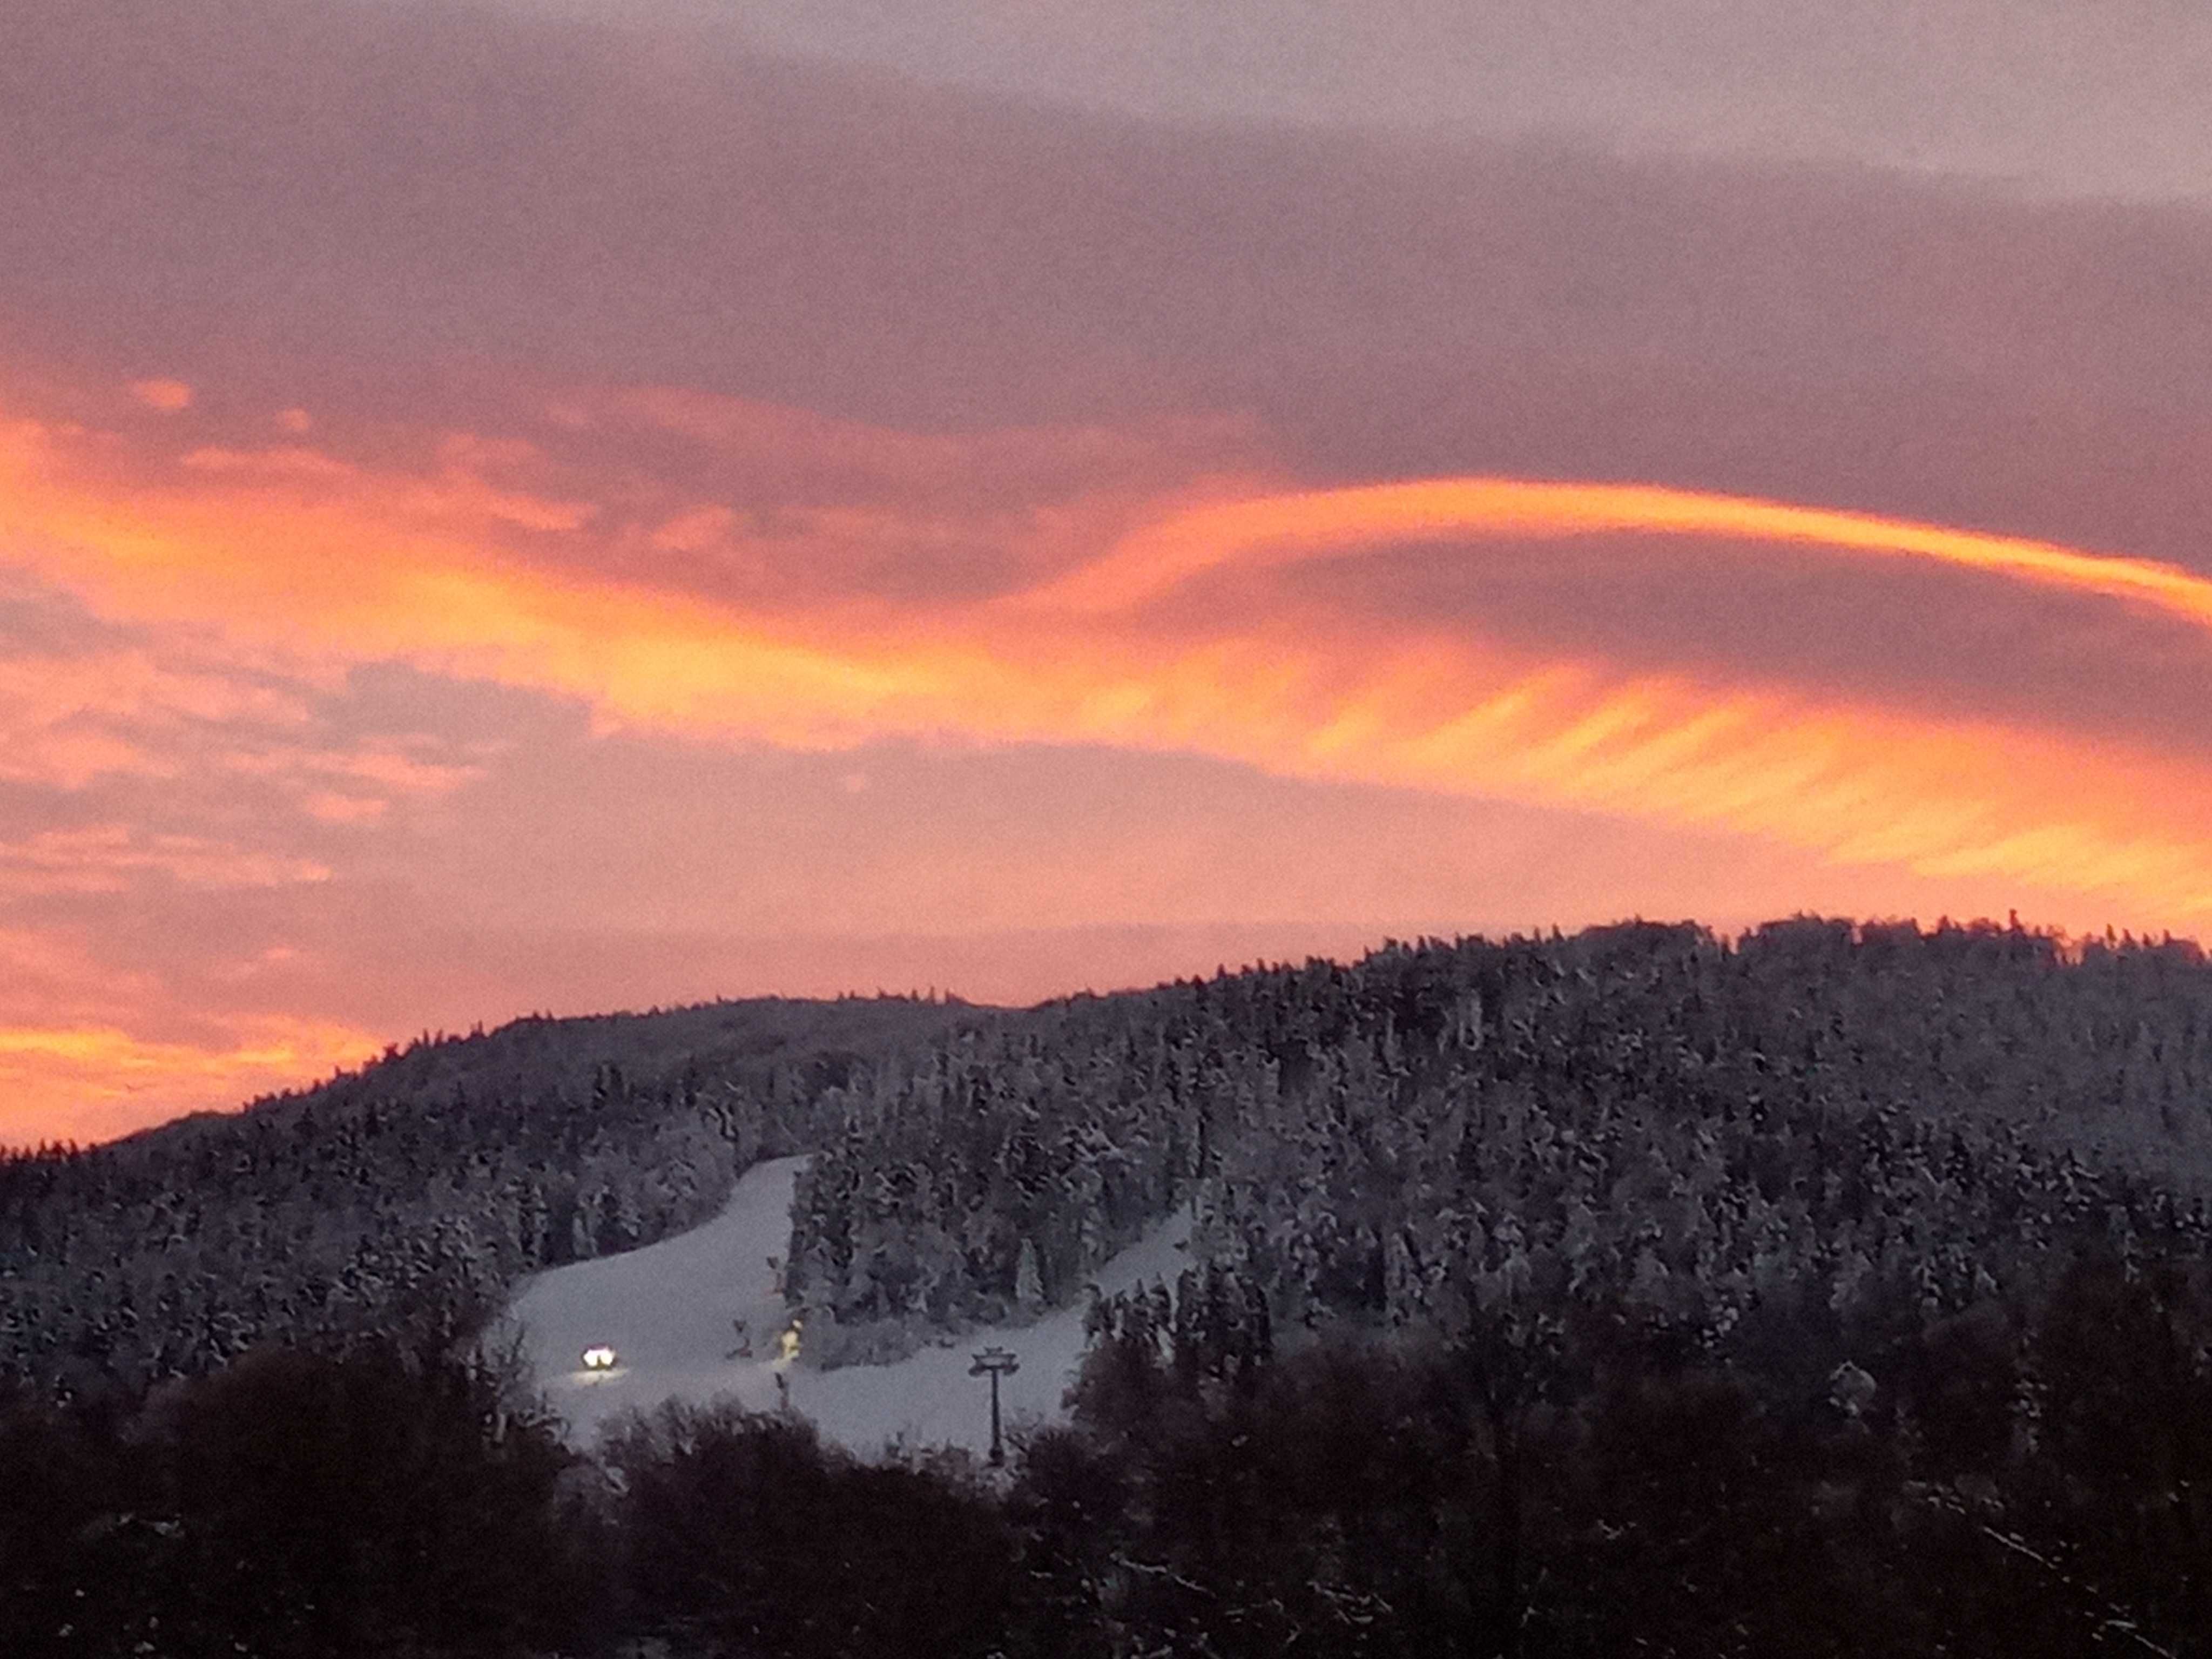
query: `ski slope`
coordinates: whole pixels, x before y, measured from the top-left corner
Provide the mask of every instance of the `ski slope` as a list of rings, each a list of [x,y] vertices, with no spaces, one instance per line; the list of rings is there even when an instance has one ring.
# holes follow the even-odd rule
[[[988,1384],[969,1373],[972,1352],[991,1344],[1012,1351],[1021,1368],[1000,1383],[1007,1425],[1060,1418],[1060,1399],[1084,1350],[1083,1306],[1054,1310],[1029,1325],[981,1328],[889,1365],[847,1366],[825,1373],[777,1356],[778,1337],[789,1322],[769,1263],[787,1252],[792,1189],[802,1158],[758,1164],[740,1179],[722,1212],[700,1227],[645,1249],[550,1270],[526,1281],[507,1311],[539,1386],[578,1442],[588,1442],[611,1418],[675,1398],[700,1403],[727,1395],[757,1410],[778,1407],[781,1374],[793,1407],[815,1422],[825,1437],[864,1455],[877,1455],[889,1443],[988,1449]],[[1109,1296],[1157,1279],[1171,1282],[1186,1263],[1191,1217],[1183,1211],[1104,1265],[1094,1280]],[[585,1348],[610,1345],[621,1358],[614,1369],[593,1372],[580,1366]],[[750,1330],[753,1357],[732,1354],[739,1318]]]

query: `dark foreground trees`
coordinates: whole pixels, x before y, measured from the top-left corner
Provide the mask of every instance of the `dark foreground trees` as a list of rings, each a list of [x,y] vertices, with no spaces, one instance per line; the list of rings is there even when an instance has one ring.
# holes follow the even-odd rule
[[[811,1425],[793,1416],[745,1412],[732,1404],[702,1407],[672,1405],[616,1430],[605,1448],[625,1621],[694,1652],[835,1659],[854,1655],[918,1659],[997,1652],[1015,1618],[1015,1537],[1000,1505],[964,1459],[865,1463],[821,1443]]]
[[[2083,1255],[2039,1299],[1793,1340],[1841,1343],[1849,1357],[1816,1377],[1761,1361],[1787,1328],[1730,1352],[1656,1322],[1638,1304],[1585,1305],[1519,1328],[1494,1312],[1452,1336],[1345,1334],[1255,1361],[1233,1322],[1103,1318],[1069,1427],[1033,1433],[1003,1479],[954,1454],[866,1463],[822,1444],[804,1422],[725,1407],[675,1408],[624,1425],[592,1455],[567,1452],[489,1366],[372,1347],[333,1355],[270,1352],[119,1411],[0,1410],[0,1652],[14,1655],[664,1655],[665,1659],[1002,1655],[1006,1659],[1454,1655],[1561,1659],[1620,1656],[2212,1655],[2212,1298],[2199,1269]]]
[[[545,1422],[518,1409],[513,1390],[495,1368],[454,1357],[413,1358],[386,1344],[339,1354],[259,1351],[212,1377],[155,1392],[135,1414],[73,1413],[18,1405],[0,1419],[0,1650],[13,1655],[118,1654],[301,1656],[521,1651],[571,1641],[584,1632],[595,1601],[581,1516],[563,1502],[563,1476],[574,1461]]]
[[[1172,1351],[1110,1338],[1096,1351],[1077,1397],[1087,1412],[1086,1454],[1054,1440],[1033,1443],[1022,1490],[1091,1489],[1093,1510],[1113,1517],[1070,1545],[1102,1653],[1559,1656],[1823,1656],[2212,1654],[2212,1301],[2201,1272],[2085,1256],[2039,1304],[1988,1304],[1911,1329],[1848,1332],[1849,1358],[1815,1383],[1666,1328],[1632,1305],[1576,1309],[1539,1341],[1497,1316],[1449,1340],[1322,1344],[1243,1385],[1212,1383]]]

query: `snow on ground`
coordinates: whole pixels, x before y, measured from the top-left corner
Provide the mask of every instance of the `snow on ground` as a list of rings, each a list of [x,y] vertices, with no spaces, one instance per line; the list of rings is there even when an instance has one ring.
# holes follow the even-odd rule
[[[651,1407],[671,1397],[701,1402],[730,1394],[756,1410],[776,1407],[781,1373],[793,1407],[816,1422],[826,1438],[871,1456],[890,1442],[988,1449],[988,1382],[969,1374],[972,1353],[988,1345],[1010,1349],[1021,1366],[1000,1384],[1007,1425],[1059,1418],[1061,1397],[1084,1349],[1082,1305],[1054,1310],[1030,1325],[981,1328],[889,1365],[846,1366],[826,1373],[778,1358],[779,1337],[789,1322],[769,1263],[787,1252],[792,1186],[803,1158],[758,1164],[741,1177],[723,1212],[699,1227],[645,1249],[550,1270],[526,1280],[509,1310],[539,1385],[579,1440],[589,1440],[603,1423],[633,1407]],[[1103,1266],[1094,1280],[1109,1296],[1156,1279],[1171,1282],[1187,1263],[1190,1216],[1183,1211]],[[609,1371],[583,1370],[582,1351],[602,1343],[617,1350],[620,1363]],[[739,1319],[749,1332],[752,1357],[738,1352]]]

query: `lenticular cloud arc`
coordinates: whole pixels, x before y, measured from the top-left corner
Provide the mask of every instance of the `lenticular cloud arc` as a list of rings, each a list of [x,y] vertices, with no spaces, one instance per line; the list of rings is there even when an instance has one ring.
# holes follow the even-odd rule
[[[2212,844],[2200,827],[2212,776],[2190,757],[1993,719],[1937,718],[1905,708],[1838,701],[1787,684],[1748,683],[1720,665],[1702,674],[1626,674],[1601,661],[1517,657],[1471,639],[1329,632],[1224,623],[1212,637],[1132,665],[1078,707],[1091,736],[1201,748],[1286,772],[1596,808],[1631,817],[1748,830],[1853,864],[1897,864],[1924,875],[1994,877],[2136,902],[2177,918],[2212,916]],[[2174,566],[2032,540],[1826,508],[1651,486],[1464,477],[1249,497],[1208,503],[1153,522],[1057,582],[1001,602],[1005,613],[1045,634],[1060,628],[1141,637],[1145,609],[1207,573],[1240,574],[1425,541],[1641,533],[1804,547],[1847,558],[1917,561],[2073,598],[2107,601],[2212,635],[2212,580]]]
[[[1109,556],[1036,597],[1078,610],[1106,610],[1140,603],[1206,569],[1233,563],[1287,562],[1364,544],[1461,536],[1552,537],[1617,532],[1730,537],[1866,555],[1909,557],[2152,606],[2212,633],[2212,580],[2157,562],[2097,555],[2047,542],[1994,535],[1861,514],[1658,486],[1462,477],[1279,495],[1211,506],[1164,520],[1130,538]]]

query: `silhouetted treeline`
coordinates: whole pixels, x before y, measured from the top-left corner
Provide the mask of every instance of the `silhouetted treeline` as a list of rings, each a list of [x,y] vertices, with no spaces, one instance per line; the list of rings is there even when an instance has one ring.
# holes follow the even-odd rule
[[[0,1414],[0,1649],[12,1656],[248,1655],[304,1659],[355,1654],[539,1652],[575,1640],[599,1601],[588,1520],[562,1483],[574,1460],[495,1366],[376,1340],[325,1352],[257,1350],[210,1377],[166,1385],[127,1411],[111,1395],[95,1408],[20,1401]]]
[[[1150,1293],[1102,1317],[1067,1426],[1027,1435],[1002,1478],[953,1453],[863,1462],[823,1446],[801,1420],[726,1407],[673,1407],[619,1425],[593,1454],[566,1450],[495,1364],[368,1343],[319,1352],[262,1351],[123,1409],[19,1403],[0,1413],[0,1644],[9,1655],[568,1655],[759,1659],[1352,1656],[1609,1659],[1626,1654],[1895,1659],[1930,1655],[2211,1655],[2212,1297],[2201,1268],[2080,1250],[2039,1298],[1996,1298],[1907,1334],[1869,1332],[1825,1376],[1706,1352],[1637,1307],[1584,1303],[1563,1320],[1480,1318],[1456,1334],[1339,1331],[1278,1354],[1227,1313],[1230,1285],[1194,1271],[1157,1319]]]
[[[2203,1262],[2143,1264],[2094,1245],[2071,1254],[2042,1295],[1996,1299],[1911,1328],[1859,1328],[1826,1371],[1778,1355],[1833,1352],[1821,1321],[1773,1331],[1774,1344],[1717,1355],[1644,1308],[1620,1302],[1480,1314],[1454,1337],[1427,1332],[1310,1340],[1289,1360],[1267,1362],[1232,1319],[1209,1323],[1203,1310],[1222,1298],[1195,1274],[1174,1298],[1138,1294],[1107,1311],[1074,1395],[1079,1428],[1031,1440],[1013,1504],[1065,1504],[1054,1545],[1076,1600],[1056,1607],[1066,1652],[1543,1656],[1822,1656],[2212,1654],[2212,1282]]]

